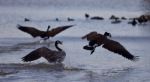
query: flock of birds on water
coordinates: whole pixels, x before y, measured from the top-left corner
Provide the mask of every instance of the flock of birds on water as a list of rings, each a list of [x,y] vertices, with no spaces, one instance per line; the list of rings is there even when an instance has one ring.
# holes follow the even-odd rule
[[[128,51],[122,44],[116,41],[111,39],[111,33],[107,32],[106,32],[103,34],[99,33],[95,31],[91,31],[93,32],[90,32],[81,37],[81,39],[86,39],[88,42],[88,44],[84,46],[83,45],[83,49],[91,51],[90,55],[91,54],[93,54],[96,48],[100,46],[101,46],[106,49],[128,59],[128,60],[135,61],[136,61],[140,58],[137,56],[135,56]],[[38,59],[42,57],[46,59],[48,62],[53,63],[62,63],[64,60],[66,56],[66,55],[65,51],[58,46],[60,43],[62,46],[62,41],[56,40],[55,42],[55,46],[57,50],[53,50],[46,47],[41,47],[35,50],[34,50],[28,54],[26,56],[22,57],[22,61],[26,62],[30,62]],[[69,25],[61,26],[54,28],[53,28],[50,30],[51,27],[49,25],[46,31],[42,31],[37,29],[36,27],[32,27],[28,26],[17,25],[18,29],[29,34],[34,38],[36,37],[40,37],[45,41],[49,39],[51,37],[53,37],[62,32],[76,25]],[[128,23],[131,24],[134,26],[138,23],[140,24],[145,23],[149,21],[150,21],[150,15],[141,15],[141,16],[136,18],[132,18],[132,19],[133,20]],[[104,20],[104,18],[102,17],[97,16],[91,17],[86,12],[85,17],[86,19],[97,20]],[[121,20],[117,17],[113,15],[109,18],[116,20],[111,23],[119,23],[120,21]],[[74,21],[74,19],[69,18],[68,21]],[[120,19],[126,20],[125,16]],[[25,18],[25,21],[30,21],[29,19]],[[56,17],[56,21],[59,21],[58,17],[57,19]]]
[[[122,20],[129,20],[128,23],[129,24],[133,25],[131,26],[136,26],[138,24],[145,24],[150,21],[150,15],[142,15],[138,17],[131,18],[127,18],[123,16],[122,17],[118,17],[114,15],[112,15],[108,18],[113,21],[110,22],[113,24],[118,24],[122,22]],[[92,18],[89,14],[85,13],[85,15],[84,15],[87,21],[88,20],[105,20],[105,18],[100,16],[92,16]],[[75,19],[73,18],[67,17],[67,21],[75,21]],[[32,21],[32,20],[28,18],[24,18],[24,21],[27,22]],[[62,21],[58,18],[56,18],[55,21]]]

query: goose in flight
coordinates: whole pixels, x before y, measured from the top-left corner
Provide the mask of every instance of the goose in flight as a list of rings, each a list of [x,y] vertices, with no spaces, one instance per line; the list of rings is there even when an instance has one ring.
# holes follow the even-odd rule
[[[137,60],[137,57],[131,54],[123,45],[116,41],[112,40],[106,37],[111,35],[109,34],[111,33],[105,32],[104,35],[96,32],[94,31],[95,32],[91,32],[82,37],[82,39],[88,39],[86,40],[90,41],[88,46],[84,46],[83,48],[87,50],[91,50],[92,51],[91,54],[94,52],[95,48],[101,45],[102,45],[102,48],[104,48],[110,51],[118,54],[128,59],[133,61]],[[93,44],[90,44],[91,43]]]
[[[49,31],[50,27],[51,26],[48,26],[47,31],[41,31],[35,28],[36,27],[32,27],[19,25],[18,26],[17,25],[18,29],[29,34],[33,37],[36,38],[34,37],[39,37],[44,38],[44,40],[50,39],[49,38],[49,37],[53,37],[60,33],[61,32],[75,25],[71,25],[61,26],[57,27],[50,30]]]
[[[62,42],[58,40],[56,41],[55,42],[55,46],[57,50],[58,51],[49,49],[46,47],[42,47],[35,50],[31,52],[27,55],[23,57],[22,56],[22,61],[27,62],[33,61],[38,59],[42,57],[46,59],[48,62],[53,63],[60,63],[64,61],[66,55],[65,51],[63,51],[60,47],[59,49],[58,44],[62,44]]]

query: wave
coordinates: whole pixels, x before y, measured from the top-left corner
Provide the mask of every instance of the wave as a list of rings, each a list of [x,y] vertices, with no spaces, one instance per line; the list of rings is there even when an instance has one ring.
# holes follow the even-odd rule
[[[17,70],[15,71],[19,70],[17,71],[22,70],[37,70],[41,69],[45,70],[58,71],[80,71],[85,70],[85,69],[74,67],[67,67],[62,63],[58,64],[46,63],[40,63],[36,64],[32,63],[11,63],[5,64],[1,63],[0,65],[0,69],[3,70]]]

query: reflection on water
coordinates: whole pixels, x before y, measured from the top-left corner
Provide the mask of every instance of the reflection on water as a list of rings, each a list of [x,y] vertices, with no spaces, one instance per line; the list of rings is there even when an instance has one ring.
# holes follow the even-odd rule
[[[48,63],[40,63],[36,64],[32,63],[23,63],[25,64],[21,63],[10,63],[8,64],[0,64],[0,69],[7,70],[5,69],[9,69],[13,70],[11,69],[16,70],[40,70],[38,69],[53,71],[64,71],[62,70],[67,71],[78,71],[87,70],[85,69],[73,67],[67,67],[62,63],[58,64]]]
[[[80,80],[83,81],[81,80],[86,80],[86,82],[122,82],[122,81],[123,79],[123,77],[125,77],[131,73],[133,73],[131,72],[135,70],[131,67],[126,67],[128,68],[121,68],[107,69],[101,70],[101,73],[99,73],[96,71],[87,70],[83,73],[85,73],[84,77],[81,77]],[[125,82],[127,81],[123,81],[124,82]]]
[[[41,41],[43,42],[39,41],[31,42],[23,43],[19,43],[13,46],[14,47],[18,47],[24,49],[33,49],[39,46],[45,46],[49,47],[53,45],[54,47],[54,42],[52,41],[46,40],[48,41]]]
[[[0,68],[3,69],[9,69],[22,70],[37,70],[41,69],[46,70],[60,70],[64,69],[64,64],[51,64],[41,63],[37,64],[25,63],[26,64],[18,63],[12,63],[8,64],[0,64]]]
[[[34,42],[30,42],[20,43],[10,46],[0,46],[0,53],[9,53],[15,51],[19,51],[23,49],[35,49],[41,46],[45,46],[50,47],[51,44],[51,47],[54,46],[54,42],[52,41],[46,41],[42,42],[40,41],[36,41]]]
[[[6,46],[0,46],[0,53],[9,53],[13,51],[19,51],[21,49],[18,47]]]
[[[6,71],[2,70],[0,72],[0,76],[3,76],[4,78],[4,76],[17,73],[17,71],[10,71],[6,70],[8,71],[4,70]]]

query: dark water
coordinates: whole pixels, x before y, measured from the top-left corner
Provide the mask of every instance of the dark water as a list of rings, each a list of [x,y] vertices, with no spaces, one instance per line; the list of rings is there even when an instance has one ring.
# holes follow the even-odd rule
[[[113,14],[120,17],[124,16],[128,18],[136,17],[149,12],[149,1],[139,0],[91,0],[28,0],[0,0],[0,82],[149,82],[150,70],[149,50],[150,46],[149,41],[150,43],[150,23],[139,25],[133,26],[128,24],[128,20],[124,20],[119,24],[111,24],[111,20],[107,19]],[[118,41],[123,45],[133,54],[140,57],[139,61],[135,62],[130,61],[120,56],[102,48],[101,47],[97,48],[93,55],[90,55],[90,52],[82,49],[83,46],[87,44],[87,41],[81,39],[80,37],[91,31],[96,31],[102,33],[106,31],[110,32],[112,35],[112,39]],[[61,46],[67,54],[65,61],[61,64],[51,64],[47,62],[44,58],[28,63],[22,62],[21,58],[30,52],[42,46],[49,46],[50,49],[55,49],[54,44],[55,40],[63,40],[63,46]],[[30,26],[34,26],[41,30],[45,30],[49,24],[54,27],[65,25],[75,24],[75,26],[67,30],[46,42],[42,43],[40,42],[40,38],[33,38],[29,35],[18,30],[15,26],[18,24]],[[90,20],[85,20],[84,13],[88,13],[92,16],[102,16],[106,19],[102,21]],[[66,17],[70,17],[75,19],[75,21],[68,22]],[[24,17],[26,17],[32,20],[29,22],[24,22]],[[58,22],[54,20],[57,16],[61,21]]]

